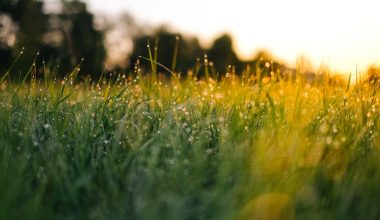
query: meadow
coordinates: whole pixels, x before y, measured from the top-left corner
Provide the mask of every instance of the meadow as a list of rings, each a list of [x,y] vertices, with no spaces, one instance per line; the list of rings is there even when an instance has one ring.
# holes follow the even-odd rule
[[[238,77],[231,71],[218,78],[209,73],[206,65],[202,78],[190,73],[185,77],[172,72],[172,78],[163,78],[157,71],[157,65],[152,65],[152,74],[146,74],[137,67],[133,73],[104,75],[98,80],[78,79],[79,67],[62,79],[57,79],[51,67],[38,72],[34,64],[27,73],[23,73],[17,82],[10,82],[7,74],[0,80],[0,219],[373,219],[380,217],[380,157],[379,98],[377,82],[358,81],[354,83],[349,78],[344,82],[334,83],[329,76],[321,75],[318,80],[310,81],[300,71],[292,77],[261,77],[257,70],[246,70]]]

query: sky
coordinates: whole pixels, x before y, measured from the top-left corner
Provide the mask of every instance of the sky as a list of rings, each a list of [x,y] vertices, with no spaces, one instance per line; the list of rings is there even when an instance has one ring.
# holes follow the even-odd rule
[[[219,35],[226,32],[231,33],[235,42],[235,48],[241,58],[247,59],[255,55],[257,50],[265,49],[278,58],[293,66],[301,55],[310,59],[315,69],[321,65],[328,66],[334,71],[348,74],[355,73],[356,69],[364,70],[370,65],[380,65],[380,16],[379,12],[380,0],[250,0],[236,0],[232,1],[220,0],[182,0],[87,0],[89,8],[93,12],[106,14],[112,16],[127,12],[131,14],[136,20],[152,25],[166,24],[182,32],[198,36],[206,44]]]

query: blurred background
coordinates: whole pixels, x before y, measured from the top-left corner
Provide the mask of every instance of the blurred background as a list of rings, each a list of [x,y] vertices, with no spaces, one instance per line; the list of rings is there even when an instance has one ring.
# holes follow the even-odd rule
[[[28,71],[35,58],[37,64],[42,62],[58,68],[58,74],[65,75],[84,59],[81,65],[81,74],[96,76],[105,71],[131,71],[139,55],[148,57],[147,43],[150,42],[152,51],[157,48],[158,62],[175,71],[186,73],[204,61],[206,55],[209,63],[215,73],[223,74],[231,67],[238,73],[249,66],[259,66],[271,61],[274,70],[286,68],[291,70],[300,66],[307,72],[317,72],[320,66],[342,74],[352,73],[376,66],[380,60],[380,20],[376,13],[380,5],[374,0],[330,1],[326,0],[316,1],[287,0],[251,1],[237,0],[233,1],[184,1],[164,0],[160,1],[146,0],[133,1],[113,0],[89,0],[85,1],[71,0],[0,0],[0,71],[2,75],[23,50],[13,74]],[[174,66],[172,60],[178,44],[178,57]]]

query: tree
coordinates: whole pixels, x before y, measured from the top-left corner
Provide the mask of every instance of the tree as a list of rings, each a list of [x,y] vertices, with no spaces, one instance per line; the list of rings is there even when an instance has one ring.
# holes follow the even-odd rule
[[[222,74],[226,73],[228,66],[234,66],[237,72],[239,73],[243,70],[243,65],[242,61],[240,61],[235,52],[233,46],[233,42],[231,36],[227,34],[223,34],[214,41],[211,47],[207,52],[210,61],[212,61],[215,69],[216,73]]]
[[[251,71],[255,72],[260,71],[261,77],[269,76],[270,77],[278,75],[283,71],[284,66],[272,59],[271,55],[263,51],[259,51],[253,59],[248,61],[243,61],[239,59],[233,47],[233,40],[228,34],[224,34],[215,39],[211,47],[207,50],[202,48],[199,43],[197,38],[184,37],[180,34],[171,32],[164,28],[159,28],[152,34],[148,34],[136,35],[133,39],[133,51],[129,58],[129,63],[133,65],[140,56],[149,57],[147,45],[149,43],[152,56],[154,56],[156,45],[157,47],[157,61],[161,64],[170,69],[173,65],[173,60],[175,52],[176,40],[178,38],[178,44],[177,63],[175,71],[185,73],[189,70],[196,70],[194,68],[197,64],[197,59],[199,59],[198,66],[204,65],[203,58],[205,53],[207,56],[211,70],[220,77],[225,74],[229,66],[233,66],[237,75],[241,74],[244,68],[249,64]],[[143,60],[140,63],[140,67],[150,70],[150,65],[149,61]],[[201,75],[205,73],[201,70],[198,74]],[[158,69],[162,72],[168,72],[163,69]]]
[[[14,23],[9,15],[0,12],[0,75],[4,70],[9,65],[11,56],[12,56],[12,45],[14,44],[15,38],[15,33],[16,29]]]
[[[2,42],[0,42],[1,50],[1,54],[6,62],[12,59],[11,56],[15,57],[24,47],[26,48],[25,53],[20,59],[18,63],[16,72],[25,72],[30,66],[40,48],[43,47],[43,36],[47,28],[47,23],[48,17],[43,11],[43,1],[27,0],[5,0],[0,3],[0,14],[2,14],[1,23],[10,18],[12,21],[8,25],[11,30],[17,30],[15,34],[16,38],[14,45],[10,44],[8,40],[12,35],[8,33],[6,36],[2,37]]]
[[[103,71],[103,65],[106,53],[103,43],[103,33],[95,28],[93,15],[87,11],[86,4],[77,0],[61,0],[62,10],[57,13],[45,13],[43,9],[44,3],[42,0],[2,0],[0,3],[0,54],[1,62],[0,69],[4,70],[11,60],[14,60],[22,48],[26,48],[24,54],[20,58],[13,72],[18,73],[25,73],[36,57],[38,51],[40,54],[38,62],[42,59],[49,60],[54,64],[60,64],[60,74],[65,75],[69,72],[84,58],[85,60],[81,65],[81,73],[86,74],[91,74],[95,76]],[[9,29],[14,31],[1,35],[7,27],[6,23]],[[9,43],[13,33],[16,39],[14,43]]]
[[[294,70],[288,68],[283,64],[277,60],[268,52],[263,50],[259,50],[256,54],[251,60],[244,62],[244,66],[249,66],[251,71],[257,76],[261,77],[262,78],[266,77],[276,79],[282,78],[291,73],[291,76],[295,75],[294,74]]]
[[[147,45],[149,41],[149,45],[153,55],[156,47],[157,50],[157,61],[161,64],[170,69],[173,68],[177,72],[185,73],[196,65],[197,59],[203,56],[203,51],[196,38],[189,37],[185,37],[178,33],[173,33],[166,30],[165,28],[161,27],[151,35],[147,34],[142,35],[138,36],[133,39],[133,50],[129,58],[130,59],[129,63],[133,65],[140,56],[149,57]],[[143,67],[148,68],[149,66],[149,61],[141,63]],[[166,70],[161,72],[167,72]]]
[[[81,72],[84,74],[90,74],[96,77],[98,75],[103,71],[103,65],[106,55],[106,51],[103,42],[103,33],[95,28],[94,23],[94,15],[87,11],[86,4],[77,0],[71,1],[65,1],[62,2],[63,6],[63,10],[60,15],[60,28],[63,35],[63,39],[62,49],[67,50],[67,56],[61,61],[70,63],[71,65],[75,65],[80,62],[83,57],[85,61],[81,65]]]

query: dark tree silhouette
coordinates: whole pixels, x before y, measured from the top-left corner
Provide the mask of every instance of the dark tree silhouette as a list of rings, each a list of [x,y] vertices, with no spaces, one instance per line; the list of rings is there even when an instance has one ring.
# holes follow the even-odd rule
[[[64,0],[63,3],[63,10],[60,15],[60,29],[63,35],[62,50],[66,50],[67,56],[63,58],[62,62],[67,62],[71,64],[71,66],[75,65],[80,62],[83,57],[84,61],[81,65],[81,71],[83,74],[95,76],[99,75],[103,70],[103,65],[106,55],[106,51],[103,42],[103,33],[94,27],[94,15],[87,11],[86,4],[77,0],[71,1]]]
[[[43,36],[47,28],[47,24],[48,16],[43,11],[43,2],[31,0],[17,0],[13,1],[9,0],[5,0],[0,3],[0,14],[10,17],[13,23],[9,25],[17,25],[16,41],[14,45],[10,45],[4,42],[0,43],[2,51],[1,53],[5,61],[3,65],[7,65],[11,59],[15,56],[25,47],[26,49],[24,55],[20,59],[18,63],[16,72],[25,72],[30,66],[37,53],[43,46]],[[3,40],[7,41],[6,35]],[[7,19],[6,17],[2,17],[2,19]]]
[[[138,36],[133,39],[133,49],[132,53],[129,58],[130,59],[129,63],[133,65],[135,63],[139,56],[149,57],[147,45],[149,41],[151,51],[154,57],[154,50],[157,49],[157,61],[161,64],[170,69],[173,67],[176,72],[180,72],[186,74],[187,71],[195,67],[197,58],[201,58],[203,55],[203,51],[197,39],[189,37],[184,37],[178,33],[172,33],[168,31],[164,28],[161,28],[151,35],[146,35],[148,34]],[[149,68],[149,61],[144,61],[140,63],[144,68]],[[177,51],[177,56],[175,56],[175,49],[178,44]],[[168,72],[161,69],[163,73]],[[173,58],[174,60],[174,67],[173,64]]]
[[[5,14],[3,11],[1,14],[0,12],[0,63],[0,74],[2,73],[5,68],[9,65],[10,59],[12,55],[12,44],[11,46],[12,36],[14,39],[14,33],[11,32],[13,32],[15,28],[13,24],[12,20],[9,14]]]
[[[40,62],[43,59],[49,61],[55,65],[60,65],[60,74],[65,75],[69,72],[84,58],[85,60],[81,66],[81,74],[99,75],[103,70],[103,65],[106,53],[103,43],[103,33],[95,28],[94,23],[94,17],[91,13],[87,11],[86,4],[77,0],[70,1],[66,0],[61,0],[62,10],[57,13],[45,13],[43,9],[44,1],[28,0],[1,0],[0,5],[0,67],[1,73],[16,57],[22,48],[26,48],[24,53],[18,61],[11,74],[25,73],[36,57],[37,52],[41,52],[36,62]],[[15,31],[16,40],[14,44],[9,44],[10,34],[2,34],[6,29],[5,25],[12,26]]]
[[[220,75],[226,73],[228,66],[234,66],[236,70],[236,72],[240,73],[243,67],[243,63],[239,59],[236,54],[233,47],[233,42],[231,36],[227,34],[223,34],[214,41],[211,47],[207,52],[210,61],[213,62],[214,70],[215,68],[216,73]]]

